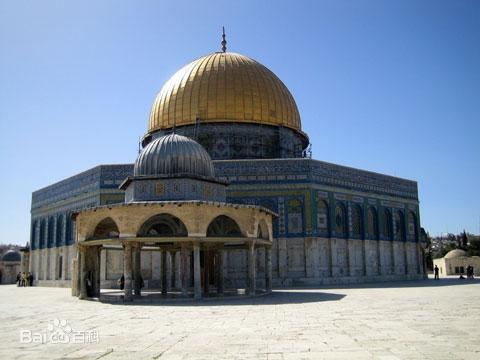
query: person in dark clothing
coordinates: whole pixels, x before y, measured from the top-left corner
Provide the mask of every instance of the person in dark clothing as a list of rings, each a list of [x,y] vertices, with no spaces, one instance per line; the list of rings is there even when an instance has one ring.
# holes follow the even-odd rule
[[[28,286],[33,286],[33,274],[29,272],[28,275]]]
[[[21,285],[21,273],[19,272],[16,277],[16,281],[18,287],[19,286]]]
[[[121,277],[117,282],[120,288],[120,290],[124,290],[125,280],[123,273]]]
[[[434,277],[435,279],[439,279],[439,269],[437,265],[435,265],[434,270]]]

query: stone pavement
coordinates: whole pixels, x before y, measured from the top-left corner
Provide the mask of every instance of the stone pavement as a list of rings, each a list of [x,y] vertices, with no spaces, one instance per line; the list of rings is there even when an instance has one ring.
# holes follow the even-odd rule
[[[170,302],[163,305],[115,305],[79,300],[70,296],[70,290],[58,288],[18,288],[14,286],[0,286],[0,359],[51,359],[55,358],[78,359],[273,359],[449,359],[480,359],[480,282],[454,279],[442,279],[438,281],[430,280],[362,285],[333,288],[278,290],[269,296],[252,299],[194,302]],[[55,338],[44,343],[27,341],[48,332],[53,324],[70,334],[65,343],[55,343]],[[54,319],[66,320],[67,324],[54,324]]]

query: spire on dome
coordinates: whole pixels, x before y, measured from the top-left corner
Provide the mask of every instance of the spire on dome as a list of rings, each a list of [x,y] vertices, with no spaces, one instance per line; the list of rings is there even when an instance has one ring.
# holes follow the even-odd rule
[[[222,26],[222,40],[221,44],[222,46],[222,50],[225,54],[227,48],[226,47],[227,43],[226,39],[225,30],[224,26]]]

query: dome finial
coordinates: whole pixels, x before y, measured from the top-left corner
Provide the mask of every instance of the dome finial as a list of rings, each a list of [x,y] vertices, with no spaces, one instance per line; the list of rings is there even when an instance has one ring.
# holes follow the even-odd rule
[[[227,43],[226,39],[225,30],[224,26],[222,26],[222,40],[221,44],[222,46],[222,50],[225,54],[227,48],[226,47]]]

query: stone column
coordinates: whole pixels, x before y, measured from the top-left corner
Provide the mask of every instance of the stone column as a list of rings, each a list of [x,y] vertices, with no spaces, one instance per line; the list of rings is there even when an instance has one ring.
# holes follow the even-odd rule
[[[87,272],[85,266],[86,268],[86,251],[85,247],[81,246],[78,247],[80,257],[79,266],[79,275],[80,280],[79,289],[79,299],[85,299],[89,296],[87,296],[86,278]]]
[[[173,260],[172,251],[167,251],[166,254],[166,267],[167,287],[167,292],[172,290],[172,286],[173,274],[174,273],[173,268]]]
[[[69,247],[65,246],[63,247],[62,264],[62,275],[61,280],[66,280],[67,276],[67,272],[69,253]]]
[[[248,243],[247,247],[248,257],[248,290],[250,295],[255,295],[256,287],[256,260],[255,241],[252,240],[252,241]]]
[[[265,247],[265,287],[267,292],[271,292],[272,288],[272,262],[271,251],[271,247]]]
[[[125,243],[124,246],[124,301],[132,301],[132,245],[129,243]]]
[[[100,280],[103,281],[101,280],[105,281],[107,278],[106,274],[107,268],[106,259],[107,261],[107,251],[104,247],[100,253],[101,260],[100,261]]]
[[[218,258],[217,265],[217,293],[219,296],[223,296],[224,292],[224,269],[223,271],[224,263],[224,252],[223,248],[219,248],[217,252],[217,260]]]
[[[95,291],[96,295],[99,299],[101,291],[101,260],[102,246],[98,246],[95,250],[96,250],[96,259],[95,280],[96,282],[95,287]]]
[[[134,290],[134,294],[140,296],[141,294],[141,281],[142,283],[141,274],[141,244],[137,244],[132,248],[133,252],[133,268]]]
[[[204,247],[204,294],[208,296],[210,289],[210,275],[209,271],[210,267],[210,255],[211,251],[209,247]]]
[[[161,250],[161,284],[162,294],[167,294],[168,290],[167,285],[167,254],[166,250]]]
[[[174,253],[175,273],[175,277],[174,275],[175,280],[174,283],[175,281],[174,287],[177,289],[181,289],[182,285],[181,278],[181,256],[180,251],[175,251]]]
[[[200,299],[202,297],[201,280],[200,253],[200,245],[197,241],[193,244],[194,260],[194,296],[196,299]]]
[[[188,273],[187,275],[188,269],[188,245],[184,243],[181,244],[180,260],[181,290],[182,296],[186,297],[188,294]]]

